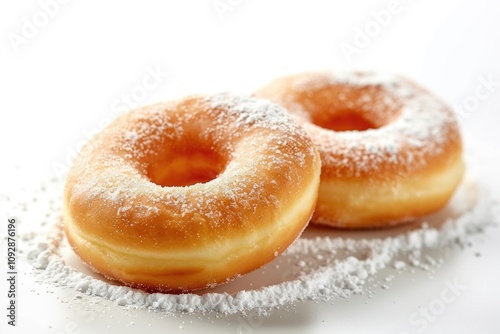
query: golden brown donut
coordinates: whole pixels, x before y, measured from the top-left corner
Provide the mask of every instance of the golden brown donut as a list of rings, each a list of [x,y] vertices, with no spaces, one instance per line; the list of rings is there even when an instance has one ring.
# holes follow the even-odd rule
[[[181,100],[144,107],[123,115],[88,143],[68,174],[64,197],[64,228],[69,241],[77,254],[92,268],[108,277],[132,286],[152,291],[185,291],[205,288],[229,281],[264,265],[280,254],[298,237],[309,221],[316,203],[320,171],[320,158],[309,136],[283,108],[264,100],[228,94],[193,96]]]
[[[310,134],[320,153],[322,161],[322,171],[318,202],[312,221],[316,223],[345,228],[365,228],[395,225],[435,211],[445,205],[460,182],[464,169],[461,140],[457,122],[451,109],[427,91],[406,79],[396,76],[371,73],[306,73],[279,79],[257,92],[257,96],[266,98],[283,106],[294,115]]]

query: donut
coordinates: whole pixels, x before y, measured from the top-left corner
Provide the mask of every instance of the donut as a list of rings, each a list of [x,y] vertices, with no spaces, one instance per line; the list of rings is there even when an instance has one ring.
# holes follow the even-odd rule
[[[429,92],[406,78],[395,75],[366,72],[335,73],[320,72],[300,74],[277,79],[254,94],[281,105],[294,115],[312,137],[322,159],[321,180],[317,206],[311,222],[341,228],[368,228],[389,226],[409,222],[439,209],[447,203],[461,180],[464,170],[461,138],[456,118],[449,107]]]
[[[226,282],[258,268],[269,262],[285,250],[301,233],[310,219],[316,203],[320,179],[321,161],[309,135],[290,116],[282,107],[254,97],[223,93],[209,96],[199,95],[139,108],[121,116],[87,143],[68,173],[64,191],[63,223],[67,239],[77,255],[93,269],[106,277],[146,291],[178,292],[202,289]]]

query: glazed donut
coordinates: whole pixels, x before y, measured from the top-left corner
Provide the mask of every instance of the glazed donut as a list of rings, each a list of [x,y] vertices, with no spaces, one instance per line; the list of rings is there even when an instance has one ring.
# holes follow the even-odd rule
[[[223,93],[211,96],[192,96],[181,100],[147,106],[122,115],[87,144],[70,169],[65,187],[63,221],[66,235],[76,254],[93,269],[109,278],[130,286],[150,291],[188,291],[210,287],[226,282],[268,263],[285,250],[301,233],[309,221],[316,203],[320,171],[320,158],[309,136],[282,107],[256,98]]]
[[[460,182],[464,170],[461,139],[456,119],[449,107],[427,91],[406,79],[396,76],[371,73],[308,73],[277,79],[254,95],[266,98],[283,106],[294,115],[310,134],[320,153],[322,164],[321,181],[317,206],[312,221],[321,224],[344,228],[366,228],[393,225],[409,221],[437,210],[445,205]]]

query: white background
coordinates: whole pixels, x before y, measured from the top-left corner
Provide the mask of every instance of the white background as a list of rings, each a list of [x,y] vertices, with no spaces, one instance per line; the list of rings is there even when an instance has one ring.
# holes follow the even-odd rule
[[[193,93],[236,91],[250,93],[277,76],[312,70],[376,70],[405,74],[433,91],[458,109],[468,154],[482,163],[474,172],[488,183],[495,196],[500,196],[498,144],[499,140],[500,72],[500,2],[482,0],[400,1],[395,12],[378,24],[375,15],[393,6],[390,1],[260,1],[256,0],[150,1],[65,1],[25,1],[3,1],[0,6],[0,188],[2,194],[8,194],[25,185],[56,176],[70,163],[74,153],[87,137],[121,112],[125,104],[140,105]],[[424,333],[500,333],[500,260],[500,231],[494,227],[475,240],[470,248],[456,252],[431,278],[422,273],[399,277],[388,290],[381,290],[372,297],[361,296],[349,301],[337,301],[334,305],[306,303],[295,305],[292,311],[277,311],[270,317],[257,322],[245,317],[171,317],[149,312],[127,310],[108,302],[92,299],[95,307],[60,302],[72,292],[55,289],[50,292],[27,279],[20,287],[19,326],[8,333],[26,332],[30,327],[40,333],[133,332],[144,330],[153,333],[181,332],[246,333],[382,333],[419,332],[409,322],[409,316],[438,296],[446,280],[457,279],[468,287],[460,297],[426,327]],[[152,80],[147,90],[140,87],[152,69],[161,72],[156,85]],[[347,58],[340,47],[347,44],[357,47],[356,52]],[[2,277],[1,306],[6,302]],[[369,37],[362,38],[359,31],[368,30]],[[1,327],[6,328],[6,317],[1,315]],[[485,79],[497,83],[485,88]],[[100,316],[95,310],[106,310]]]

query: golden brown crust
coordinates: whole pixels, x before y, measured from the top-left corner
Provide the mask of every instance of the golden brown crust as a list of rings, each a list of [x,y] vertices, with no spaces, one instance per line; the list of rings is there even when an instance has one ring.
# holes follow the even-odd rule
[[[154,105],[133,111],[121,117],[90,142],[75,162],[68,176],[65,192],[64,220],[66,233],[77,254],[92,267],[107,276],[133,286],[159,291],[181,291],[199,289],[224,282],[262,266],[287,248],[298,236],[306,225],[314,209],[319,185],[320,159],[308,135],[278,106],[253,98],[221,94],[209,97],[195,96],[173,102]]]
[[[317,207],[312,222],[343,228],[362,228],[392,225],[404,222],[434,211],[445,205],[460,181],[463,173],[461,138],[457,123],[451,110],[429,92],[404,78],[364,73],[333,74],[325,73],[306,73],[276,80],[255,94],[283,106],[296,117],[311,135],[322,159],[322,169],[320,191]]]

